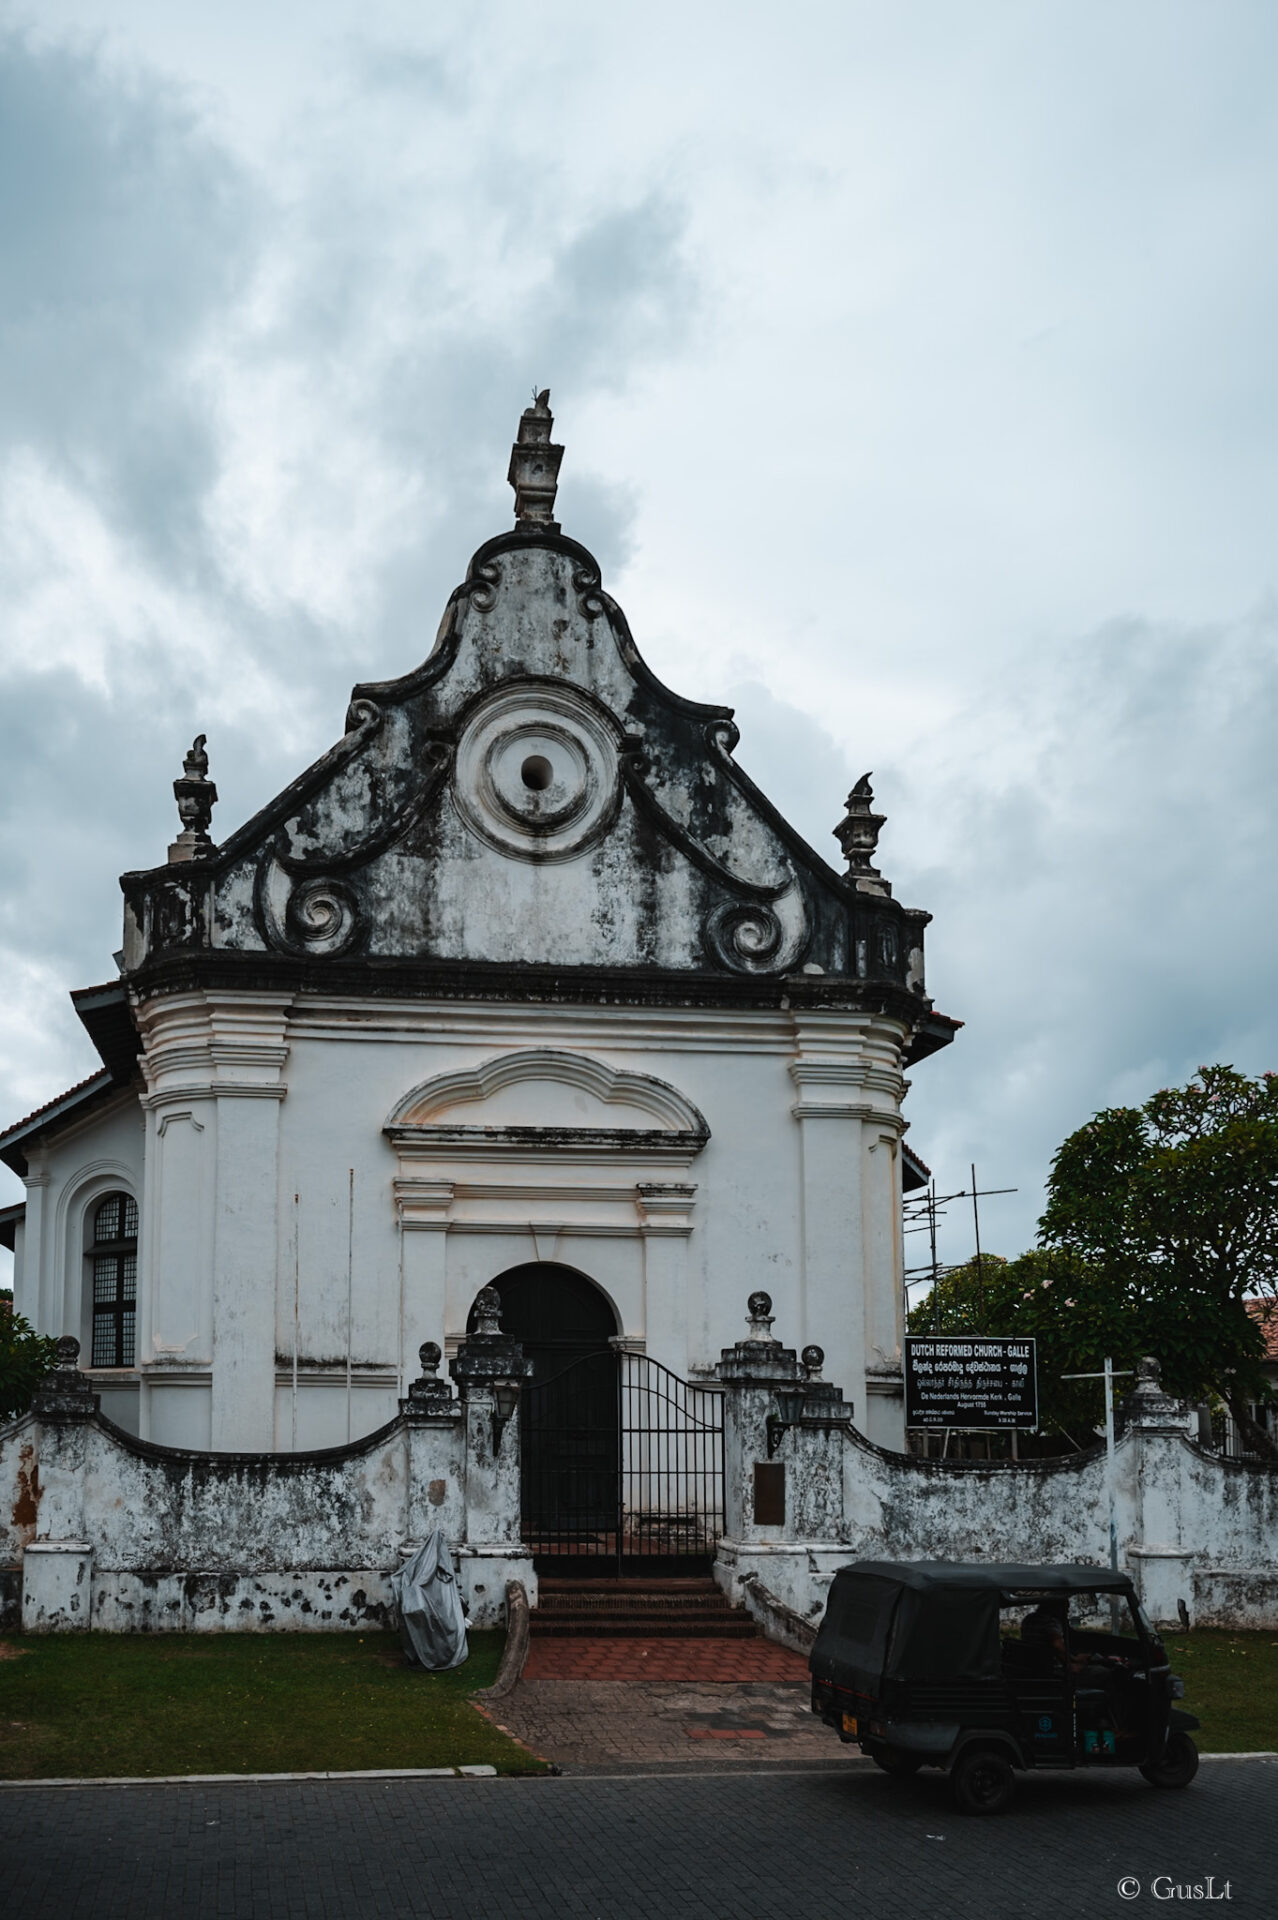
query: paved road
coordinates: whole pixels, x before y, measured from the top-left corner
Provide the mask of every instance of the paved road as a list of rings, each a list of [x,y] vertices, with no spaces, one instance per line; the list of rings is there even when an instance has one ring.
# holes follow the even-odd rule
[[[0,1873],[5,1911],[29,1920],[215,1920],[329,1919],[526,1920],[882,1920],[1096,1920],[1096,1916],[1183,1912],[1182,1896],[1155,1897],[1153,1888],[1229,1883],[1229,1896],[1210,1911],[1271,1919],[1276,1910],[1274,1832],[1278,1762],[1208,1762],[1187,1793],[1157,1793],[1134,1776],[1043,1778],[1024,1782],[1015,1812],[993,1820],[962,1819],[951,1811],[944,1779],[932,1773],[904,1786],[873,1771],[636,1777],[15,1790],[0,1792]],[[1124,1901],[1116,1887],[1126,1875],[1140,1881],[1140,1893]]]

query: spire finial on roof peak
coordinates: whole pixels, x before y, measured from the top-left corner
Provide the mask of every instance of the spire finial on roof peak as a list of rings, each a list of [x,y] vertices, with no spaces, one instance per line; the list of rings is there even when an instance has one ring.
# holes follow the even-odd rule
[[[516,494],[516,528],[521,531],[559,533],[560,527],[553,517],[559,469],[564,450],[563,446],[552,444],[549,438],[553,428],[549,388],[535,394],[533,403],[521,416],[517,438],[512,448],[508,480]]]

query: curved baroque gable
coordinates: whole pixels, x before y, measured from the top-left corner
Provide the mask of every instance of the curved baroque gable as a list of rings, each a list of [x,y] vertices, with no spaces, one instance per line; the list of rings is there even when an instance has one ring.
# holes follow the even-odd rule
[[[751,983],[825,977],[917,1028],[930,1015],[922,984],[923,914],[902,907],[879,877],[836,872],[784,819],[736,763],[732,711],[676,695],[642,661],[620,606],[602,588],[597,561],[550,522],[530,517],[480,548],[450,599],[430,658],[404,678],[355,687],[342,740],[219,848],[192,829],[165,868],[126,876],[125,972],[204,959],[205,969],[265,962],[324,990],[363,991],[375,968],[432,969],[451,982],[483,967],[661,978],[664,993],[694,975],[698,990],[739,1005]],[[203,772],[190,775],[206,819],[216,792]],[[866,800],[853,824],[862,835],[882,824]]]

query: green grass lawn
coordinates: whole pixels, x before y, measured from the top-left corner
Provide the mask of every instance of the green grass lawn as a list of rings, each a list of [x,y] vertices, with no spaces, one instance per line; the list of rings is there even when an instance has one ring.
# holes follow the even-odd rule
[[[404,1667],[395,1634],[370,1632],[191,1635],[77,1634],[11,1637],[0,1644],[0,1778],[313,1771],[492,1764],[502,1773],[538,1773],[542,1766],[474,1709],[468,1697],[495,1679],[503,1638],[499,1632],[470,1634],[470,1661],[448,1674],[427,1674]],[[1202,1630],[1166,1641],[1173,1668],[1186,1682],[1186,1706],[1201,1718],[1201,1751],[1278,1750],[1278,1634]]]
[[[1185,1681],[1186,1696],[1183,1705],[1202,1720],[1201,1731],[1193,1736],[1201,1752],[1278,1751],[1278,1632],[1234,1632],[1202,1629],[1187,1635],[1169,1635],[1164,1638],[1173,1671]]]
[[[544,1771],[526,1751],[489,1723],[467,1697],[494,1681],[504,1638],[500,1632],[472,1632],[469,1661],[450,1673],[430,1674],[404,1666],[396,1634],[299,1633],[168,1635],[72,1634],[10,1637],[0,1644],[0,1778],[310,1771],[491,1764],[504,1774]]]

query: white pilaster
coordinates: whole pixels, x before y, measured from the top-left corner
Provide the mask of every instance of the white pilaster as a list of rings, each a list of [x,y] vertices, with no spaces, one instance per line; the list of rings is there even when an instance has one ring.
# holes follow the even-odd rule
[[[899,1450],[904,1448],[904,1410],[902,1366],[903,1280],[902,1204],[899,1141],[904,1123],[878,1115],[862,1124],[863,1263],[865,1286],[866,1397],[856,1422],[874,1442]]]
[[[904,1087],[899,1065],[906,1032],[896,1021],[849,1012],[805,1012],[794,1015],[795,1055],[789,1068],[798,1096],[791,1110],[800,1127],[801,1267],[797,1344],[816,1343],[825,1349],[830,1377],[845,1383],[857,1426],[883,1425],[877,1409],[868,1411],[867,1372],[882,1364],[874,1348],[885,1343],[895,1352],[898,1281],[897,1227],[892,1211],[896,1183],[895,1142],[902,1128],[899,1109]]]
[[[394,1192],[400,1234],[401,1288],[400,1316],[402,1351],[400,1367],[410,1367],[422,1342],[432,1340],[444,1349],[447,1321],[446,1274],[447,1235],[454,1205],[455,1185],[451,1179],[406,1176],[395,1179]]]
[[[274,1447],[275,1325],[279,1231],[279,1104],[285,1095],[286,1029],[290,995],[198,993],[148,1001],[137,1008],[149,1116],[147,1216],[140,1288],[145,1347],[141,1367],[153,1390],[164,1380],[164,1426],[206,1431],[214,1450],[267,1451]],[[175,1405],[185,1393],[200,1392],[207,1369],[212,1400],[206,1415],[185,1420]],[[179,1440],[186,1433],[159,1431],[154,1399],[147,1419],[152,1438]]]
[[[688,1288],[688,1247],[693,1228],[691,1217],[696,1195],[696,1185],[671,1182],[641,1182],[636,1185],[636,1202],[641,1224],[644,1260],[644,1339],[646,1351],[669,1358],[666,1362],[677,1372],[686,1373],[689,1361]]]
[[[62,1325],[63,1309],[60,1291],[56,1286],[52,1241],[51,1177],[44,1153],[31,1152],[24,1182],[27,1193],[24,1250],[20,1291],[15,1287],[14,1310],[25,1316],[38,1331],[55,1337],[72,1330]]]

